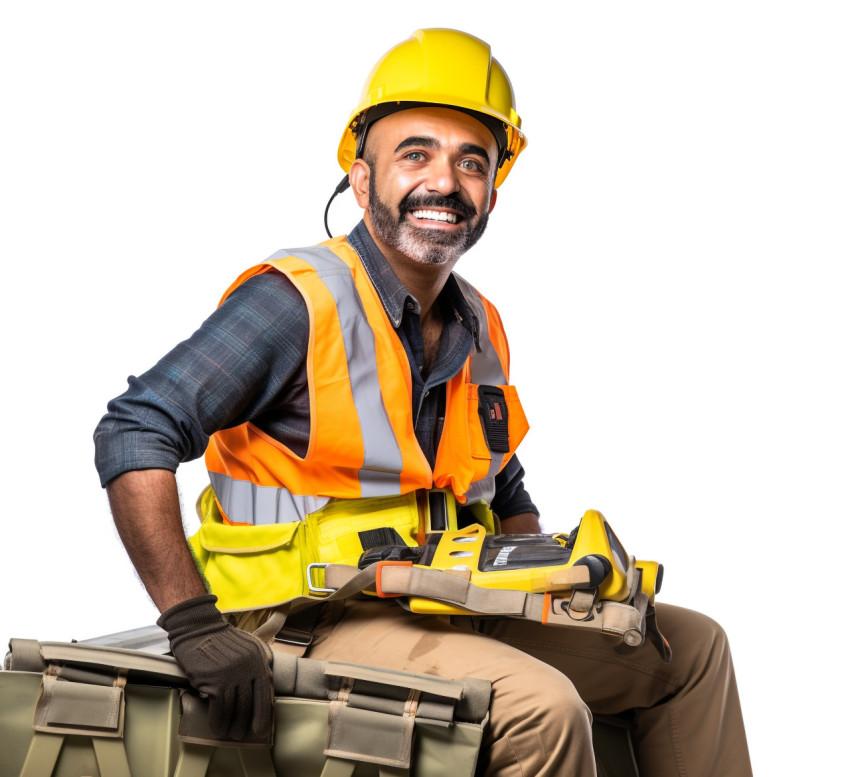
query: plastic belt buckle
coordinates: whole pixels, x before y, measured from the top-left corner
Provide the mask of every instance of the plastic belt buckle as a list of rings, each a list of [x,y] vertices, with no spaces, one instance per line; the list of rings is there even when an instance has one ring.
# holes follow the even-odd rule
[[[382,584],[382,573],[384,568],[388,566],[396,566],[413,567],[413,561],[385,561],[377,562],[375,583],[376,593],[379,598],[394,598],[408,595],[404,593],[398,593],[384,592]]]
[[[307,647],[313,642],[313,634],[309,632],[289,627],[285,625],[277,632],[274,638],[275,642],[303,647]]]

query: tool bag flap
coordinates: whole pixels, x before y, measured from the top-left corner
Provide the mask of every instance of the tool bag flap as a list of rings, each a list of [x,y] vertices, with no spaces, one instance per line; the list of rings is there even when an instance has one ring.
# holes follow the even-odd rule
[[[276,654],[274,668],[275,691],[278,696],[330,700],[327,743],[324,753],[326,757],[366,762],[404,769],[410,769],[413,752],[413,735],[416,727],[441,727],[447,729],[461,722],[482,725],[486,722],[491,690],[490,682],[473,678],[460,681],[366,666],[320,661]]]
[[[348,677],[374,683],[380,686],[396,686],[407,689],[415,688],[443,698],[455,700],[454,720],[478,724],[486,721],[491,695],[491,683],[483,679],[468,677],[460,681],[449,680],[435,676],[390,670],[378,667],[339,663],[297,657],[282,653],[275,653],[273,670],[276,696],[291,696],[324,700],[328,700],[334,683],[331,678]]]
[[[85,645],[12,639],[4,664],[6,670],[42,674],[41,688],[33,722],[33,730],[49,733],[119,738],[123,736],[125,699],[124,689],[129,676],[138,682],[160,685],[188,685],[174,658],[142,653],[138,651]]]

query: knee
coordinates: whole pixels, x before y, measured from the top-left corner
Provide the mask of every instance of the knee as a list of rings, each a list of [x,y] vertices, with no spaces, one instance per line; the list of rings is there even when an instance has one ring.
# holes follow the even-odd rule
[[[572,683],[565,675],[547,665],[534,661],[528,667],[514,673],[495,683],[492,709],[493,717],[505,715],[515,721],[514,726],[538,728],[552,732],[559,731],[567,735],[571,731],[589,729],[591,714]]]
[[[486,774],[590,774],[592,769],[593,755],[590,712],[567,677],[548,666],[530,659],[526,667],[494,682],[488,745],[483,760]]]
[[[673,651],[673,663],[681,667],[689,666],[688,676],[702,673],[707,669],[727,664],[731,661],[728,638],[722,626],[710,617],[695,611],[668,605],[664,609],[659,608],[658,620],[660,629],[667,636]]]

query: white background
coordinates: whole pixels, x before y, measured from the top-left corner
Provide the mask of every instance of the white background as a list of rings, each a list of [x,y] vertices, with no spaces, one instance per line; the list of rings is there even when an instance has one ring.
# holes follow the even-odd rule
[[[150,623],[157,617],[119,544],[92,463],[91,434],[109,399],[199,324],[237,273],[279,248],[322,240],[322,208],[342,174],[335,162],[338,139],[373,61],[419,26],[451,26],[485,38],[510,74],[530,143],[502,190],[488,233],[459,269],[499,305],[511,336],[514,376],[533,427],[520,456],[549,530],[570,529],[588,506],[603,510],[631,553],[663,561],[667,570],[662,599],[703,610],[724,623],[732,642],[756,774],[837,773],[848,689],[842,621],[846,608],[850,380],[847,367],[850,151],[848,12],[840,2],[563,2],[554,13],[538,2],[417,4],[247,2],[88,2],[7,4],[0,20],[2,287],[2,555],[0,559],[0,637],[85,638]],[[205,473],[197,461],[179,470],[188,521]],[[358,219],[350,192],[331,208],[332,229],[346,232]]]

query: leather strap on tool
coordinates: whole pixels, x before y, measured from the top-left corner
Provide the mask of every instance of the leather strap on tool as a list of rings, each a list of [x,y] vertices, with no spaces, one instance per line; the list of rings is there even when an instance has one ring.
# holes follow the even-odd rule
[[[575,589],[571,592],[535,594],[520,591],[484,588],[473,584],[461,574],[415,566],[409,562],[385,562],[374,563],[363,570],[348,565],[330,564],[324,567],[324,586],[321,590],[330,591],[327,596],[304,596],[294,599],[284,607],[276,610],[267,622],[254,633],[258,637],[269,642],[282,627],[288,615],[323,603],[345,599],[365,591],[374,592],[381,598],[398,598],[404,607],[403,598],[412,596],[431,599],[465,609],[472,615],[498,616],[525,619],[544,624],[595,631],[621,637],[626,644],[635,647],[643,643],[648,629],[652,641],[667,663],[671,659],[669,645],[658,630],[654,612],[646,595],[635,588],[628,603],[596,599],[596,589]]]
[[[268,643],[276,642],[275,649],[297,656],[303,656],[312,640],[309,633],[297,631],[296,639],[289,638],[284,624],[289,616],[332,601],[339,601],[367,592],[374,592],[381,598],[396,598],[403,607],[409,597],[430,599],[461,608],[472,615],[496,616],[525,619],[544,624],[594,631],[621,637],[624,643],[635,648],[643,643],[647,634],[666,663],[673,657],[670,647],[658,628],[654,610],[647,595],[640,590],[639,576],[631,573],[631,589],[628,603],[598,599],[598,589],[576,587],[570,591],[535,594],[521,591],[480,587],[473,584],[459,570],[441,570],[415,566],[412,562],[380,561],[361,570],[351,565],[324,564],[324,586],[311,588],[326,595],[299,596],[273,611],[268,620],[254,632],[255,636]],[[575,575],[582,575],[583,571],[576,568]],[[570,581],[580,585],[583,581]]]

